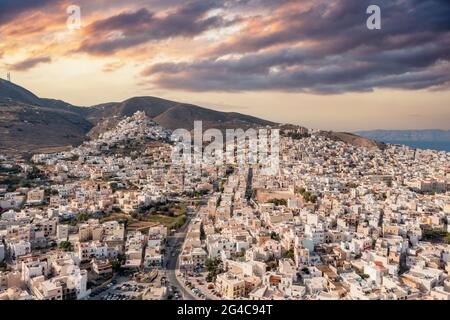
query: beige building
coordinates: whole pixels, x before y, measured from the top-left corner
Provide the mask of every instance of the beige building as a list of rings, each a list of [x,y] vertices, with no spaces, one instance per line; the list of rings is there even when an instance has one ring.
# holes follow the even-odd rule
[[[224,273],[218,275],[216,279],[216,287],[218,291],[222,294],[224,298],[229,299],[236,299],[244,296],[246,292],[246,285],[244,280],[230,273]]]

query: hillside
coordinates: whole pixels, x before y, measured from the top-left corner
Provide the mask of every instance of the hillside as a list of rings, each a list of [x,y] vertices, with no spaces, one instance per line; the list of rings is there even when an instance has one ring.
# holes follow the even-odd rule
[[[18,102],[0,102],[0,153],[25,153],[30,154],[38,151],[78,145],[85,139],[86,133],[93,127],[90,123],[77,113],[57,109],[31,105]]]
[[[237,113],[228,113],[216,111],[189,104],[176,102],[154,97],[135,97],[118,103],[107,103],[91,107],[87,118],[92,124],[96,125],[90,133],[89,136],[95,136],[115,125],[121,118],[131,116],[137,111],[144,111],[148,117],[152,119],[160,125],[168,129],[184,128],[190,130],[193,128],[194,121],[199,120],[203,120],[203,129],[214,128],[222,129],[229,128],[241,128],[245,129],[251,126],[257,126],[274,125],[274,123],[254,117]]]
[[[63,101],[54,99],[39,98],[34,94],[26,89],[13,83],[0,78],[0,101],[3,105],[8,104],[12,102],[18,103],[22,103],[28,105],[38,106],[48,108],[62,110],[75,113],[82,115],[86,114],[87,110],[86,108],[75,106]]]
[[[357,146],[358,147],[362,147],[372,149],[381,149],[385,148],[385,144],[376,140],[363,137],[355,134],[344,132],[340,132],[322,131],[321,134],[333,140],[340,141]]]
[[[203,129],[216,128],[221,130],[238,128],[247,129],[251,127],[272,126],[283,127],[278,124],[251,116],[233,112],[229,113],[217,111],[193,105],[171,101],[155,97],[134,97],[121,102],[111,102],[89,107],[79,107],[60,100],[41,98],[29,91],[13,83],[0,79],[0,152],[29,154],[46,150],[55,150],[80,144],[83,140],[98,137],[99,134],[112,129],[125,117],[130,117],[137,111],[142,111],[151,119],[161,126],[172,130],[180,128],[191,130],[195,121],[203,120]],[[328,137],[359,146],[370,147],[382,147],[383,145],[373,140],[346,133],[337,133],[327,132]]]
[[[275,125],[271,122],[238,113],[228,113],[211,110],[193,105],[176,102],[154,97],[134,97],[121,102],[111,102],[89,107],[79,107],[60,100],[41,98],[26,89],[8,81],[0,79],[0,151],[7,153],[32,153],[38,151],[71,146],[80,144],[83,140],[97,136],[101,133],[111,129],[123,118],[131,116],[137,111],[144,111],[148,117],[164,127],[170,129],[184,128],[192,129],[194,121],[202,119],[205,130],[212,127],[219,129],[232,128],[241,128],[245,129],[252,126]]]

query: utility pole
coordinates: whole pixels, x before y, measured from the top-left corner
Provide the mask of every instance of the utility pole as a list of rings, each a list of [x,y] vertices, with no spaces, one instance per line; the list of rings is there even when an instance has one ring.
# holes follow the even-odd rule
[[[10,83],[11,81],[11,76],[9,71],[7,74],[7,79]]]

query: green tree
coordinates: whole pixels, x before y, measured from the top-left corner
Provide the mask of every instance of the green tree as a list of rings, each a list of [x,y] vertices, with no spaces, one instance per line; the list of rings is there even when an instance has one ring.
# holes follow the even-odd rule
[[[223,269],[220,267],[222,262],[220,258],[217,258],[213,259],[207,259],[206,263],[205,261],[205,266],[208,272],[206,279],[208,282],[212,282],[216,280],[217,275],[223,272]]]
[[[123,264],[125,261],[126,260],[125,255],[121,254],[119,254],[116,259],[114,259],[110,260],[111,265],[114,272],[120,272],[121,269],[120,269]]]
[[[76,218],[77,222],[81,223],[87,221],[89,218],[87,214],[85,213],[81,213],[77,215]]]
[[[285,199],[271,199],[267,202],[270,203],[272,203],[276,205],[277,206],[286,206],[287,204],[287,200]]]
[[[64,251],[66,252],[71,251],[73,250],[73,246],[71,242],[69,241],[63,241],[59,244],[59,248]]]

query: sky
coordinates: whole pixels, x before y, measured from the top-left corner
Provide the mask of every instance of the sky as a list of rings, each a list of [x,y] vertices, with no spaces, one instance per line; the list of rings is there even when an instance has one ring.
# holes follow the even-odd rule
[[[199,105],[223,111],[235,111],[283,123],[293,123],[313,128],[350,131],[378,129],[450,129],[450,1],[443,0],[96,0],[0,0],[0,75],[3,79],[11,71],[12,81],[43,97],[62,99],[73,104],[86,106],[112,101],[121,101],[134,96],[155,96]],[[366,11],[370,5],[378,5],[381,11],[381,29],[370,30],[365,22],[372,15]],[[73,5],[80,9],[79,20]]]

